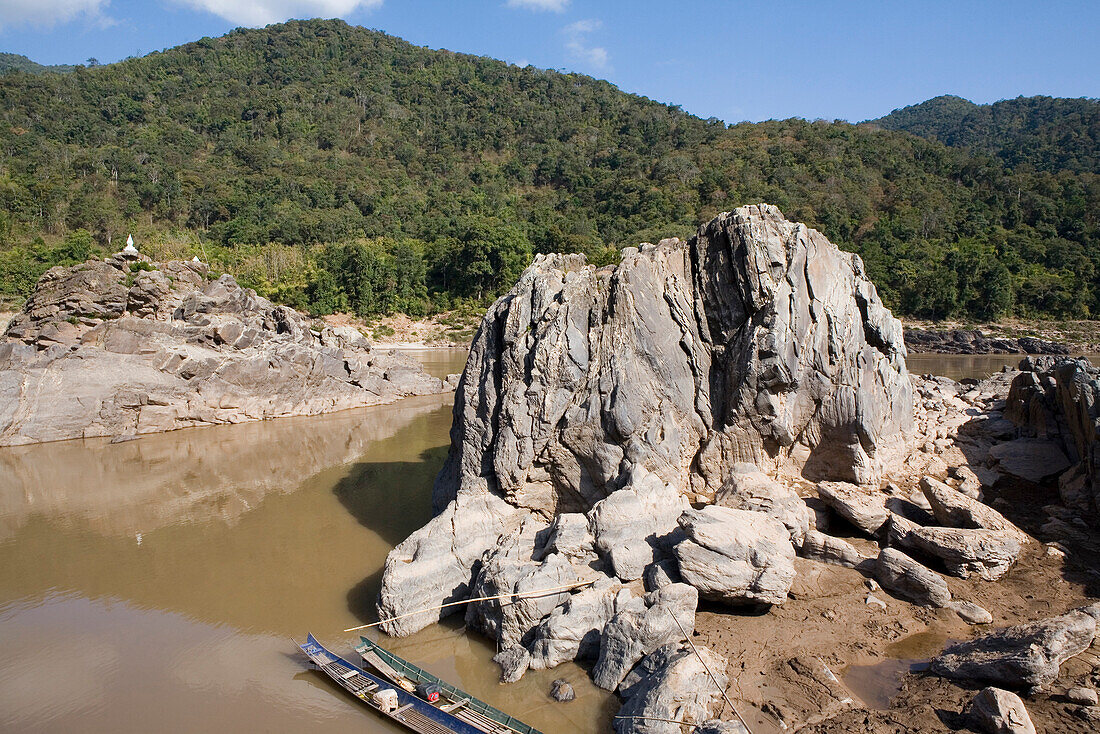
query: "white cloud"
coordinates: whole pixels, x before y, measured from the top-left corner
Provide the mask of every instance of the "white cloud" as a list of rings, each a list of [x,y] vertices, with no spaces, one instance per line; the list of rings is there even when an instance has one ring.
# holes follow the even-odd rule
[[[24,24],[47,26],[68,22],[80,16],[99,22],[110,22],[102,13],[111,0],[0,0],[0,27],[18,26]]]
[[[565,46],[571,57],[581,63],[599,70],[607,70],[609,57],[607,50],[603,47],[588,45],[587,36],[602,27],[602,22],[594,19],[588,19],[577,21],[566,26],[563,30],[567,40]]]
[[[570,0],[507,0],[507,7],[528,9],[538,11],[542,11],[563,12],[569,4]]]
[[[176,2],[217,15],[231,22],[246,26],[260,26],[283,21],[291,18],[334,17],[343,17],[361,8],[368,9],[380,6],[384,0],[176,0]]]

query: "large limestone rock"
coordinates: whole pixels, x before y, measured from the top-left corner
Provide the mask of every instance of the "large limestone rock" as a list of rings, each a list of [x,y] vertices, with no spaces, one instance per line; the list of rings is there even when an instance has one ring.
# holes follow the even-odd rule
[[[608,574],[630,583],[663,562],[674,545],[681,567],[692,553],[747,567],[747,599],[781,602],[793,576],[793,545],[804,537],[809,520],[789,492],[738,490],[735,466],[753,462],[771,476],[802,475],[821,480],[871,481],[901,452],[914,429],[912,384],[905,369],[900,325],[882,305],[858,257],[840,251],[818,232],[787,220],[773,207],[760,204],[718,216],[689,241],[670,240],[625,249],[619,265],[596,269],[578,255],[541,255],[486,313],[456,392],[450,453],[434,487],[434,506],[442,518],[395,550],[385,570],[379,613],[383,618],[468,594],[477,561],[498,544],[499,537],[530,516],[574,515],[569,525],[546,531],[583,556],[588,539]],[[766,553],[715,550],[693,540],[686,544],[675,522],[688,504],[717,496],[768,525]],[[486,532],[467,533],[460,520],[473,496],[511,508],[472,523]],[[405,634],[438,618],[435,613],[393,623],[386,630]],[[589,520],[587,536],[574,517],[582,512]],[[447,532],[464,536],[447,542]]]
[[[693,633],[699,594],[696,589],[685,584],[671,584],[646,595],[644,607],[624,610],[612,617],[603,629],[600,641],[599,657],[593,670],[593,679],[596,685],[611,691],[615,691],[630,671],[642,658],[668,643],[681,641]]]
[[[673,722],[702,724],[710,721],[710,716],[719,707],[728,678],[725,672],[728,662],[725,658],[706,647],[696,646],[694,650],[686,644],[670,643],[647,656],[623,683],[620,691],[625,701],[614,723],[615,734],[682,734],[682,726]],[[734,728],[725,731],[738,731]]]
[[[1036,734],[1036,730],[1022,700],[1014,693],[993,687],[988,687],[977,693],[967,710],[967,716],[972,726],[978,731],[990,734]]]
[[[1022,372],[1013,379],[1003,415],[1036,438],[1057,443],[1067,460],[1075,467],[1060,477],[1059,486],[1064,504],[1077,510],[1092,523],[1100,521],[1100,418],[1100,371],[1084,359],[1057,359],[1049,358],[1026,358],[1020,365]]]
[[[794,490],[768,476],[755,465],[742,463],[733,465],[729,478],[716,494],[715,504],[733,509],[757,511],[773,516],[786,526],[796,547],[800,547],[809,529],[812,511]]]
[[[419,364],[406,356],[374,350],[359,333],[319,328],[293,309],[272,304],[227,275],[212,280],[205,264],[192,262],[153,263],[139,255],[122,253],[106,261],[92,261],[72,267],[55,267],[43,275],[21,313],[13,318],[0,342],[0,446],[86,437],[143,434],[193,426],[242,422],[294,415],[308,415],[389,402],[405,396],[442,392],[442,382],[425,374]]]
[[[874,570],[875,576],[883,587],[918,604],[938,608],[946,606],[952,601],[949,587],[943,578],[905,554],[893,548],[883,548],[880,552]]]
[[[681,578],[698,589],[704,598],[736,605],[760,603],[779,604],[785,600],[795,577],[794,559],[795,553],[786,527],[779,520],[760,512],[738,510],[717,506],[708,506],[700,510],[688,510],[679,519],[687,537],[675,547]]]
[[[490,308],[475,339],[456,401],[451,453],[437,486],[437,506],[442,507],[469,484],[485,480],[513,504],[548,514],[586,508],[627,483],[632,466],[642,465],[671,484],[705,494],[720,489],[738,462],[754,462],[770,471],[804,472],[829,479],[870,480],[913,429],[912,388],[905,367],[900,325],[882,305],[857,256],[841,252],[818,232],[784,219],[778,209],[761,204],[723,214],[701,228],[689,242],[674,240],[624,250],[620,265],[596,270],[577,255],[539,255],[511,291]]]
[[[951,646],[932,661],[931,670],[938,675],[959,680],[992,683],[1015,688],[1044,685],[1056,679],[1062,662],[1086,650],[1092,642],[1096,633],[1097,621],[1090,611],[1076,610],[1063,615],[1039,621],[1031,624],[1012,627]]]
[[[1029,543],[1030,537],[993,508],[964,494],[944,483],[932,477],[923,477],[920,482],[920,486],[938,523],[944,526],[962,528],[981,528],[994,531],[1003,537],[1012,539],[1022,545]]]

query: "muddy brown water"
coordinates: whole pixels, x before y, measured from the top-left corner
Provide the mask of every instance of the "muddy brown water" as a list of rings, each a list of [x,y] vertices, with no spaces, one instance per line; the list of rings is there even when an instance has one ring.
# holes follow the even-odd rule
[[[99,439],[0,449],[0,670],[0,730],[26,732],[209,731],[397,731],[306,666],[294,645],[310,631],[349,658],[355,636],[340,630],[372,620],[384,557],[394,545],[430,518],[430,485],[445,456],[451,419],[450,396],[407,399],[396,404],[315,417],[178,431],[113,445]],[[370,634],[389,648],[547,732],[608,732],[618,699],[594,687],[579,665],[529,673],[518,685],[500,686],[492,645],[452,620],[402,640]],[[461,371],[466,352],[433,350],[415,353],[437,375]],[[940,357],[916,369],[960,376],[988,367],[970,357]],[[577,690],[578,700],[562,705],[548,699],[550,683],[562,676]],[[896,674],[872,675],[860,691],[870,698]]]
[[[1017,368],[1025,355],[1015,354],[945,355],[929,353],[916,353],[908,355],[906,362],[911,374],[933,374],[957,380],[968,378],[982,379],[1002,370],[1004,367]],[[1093,365],[1100,365],[1100,354],[1086,354],[1085,356]]]

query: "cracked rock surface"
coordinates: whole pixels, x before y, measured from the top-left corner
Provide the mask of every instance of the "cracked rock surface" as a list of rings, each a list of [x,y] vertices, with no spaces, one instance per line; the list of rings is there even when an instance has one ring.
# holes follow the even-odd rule
[[[442,381],[427,375],[416,361],[394,352],[378,352],[353,328],[315,330],[308,318],[286,306],[276,306],[226,275],[213,279],[206,265],[195,261],[155,263],[137,254],[123,252],[105,260],[47,270],[21,313],[13,318],[0,342],[0,446],[87,437],[136,435],[193,426],[244,422],[293,415],[309,415],[390,402],[406,396],[442,393]]]

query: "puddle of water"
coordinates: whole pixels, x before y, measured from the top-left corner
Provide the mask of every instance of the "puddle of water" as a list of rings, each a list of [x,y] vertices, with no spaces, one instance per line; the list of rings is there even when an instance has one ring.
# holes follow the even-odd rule
[[[905,675],[911,672],[919,672],[927,669],[929,659],[937,655],[953,640],[943,633],[928,630],[905,637],[889,645],[884,651],[885,658],[872,663],[851,665],[844,670],[841,676],[844,685],[869,708],[883,710],[889,708],[891,699],[900,692]]]

